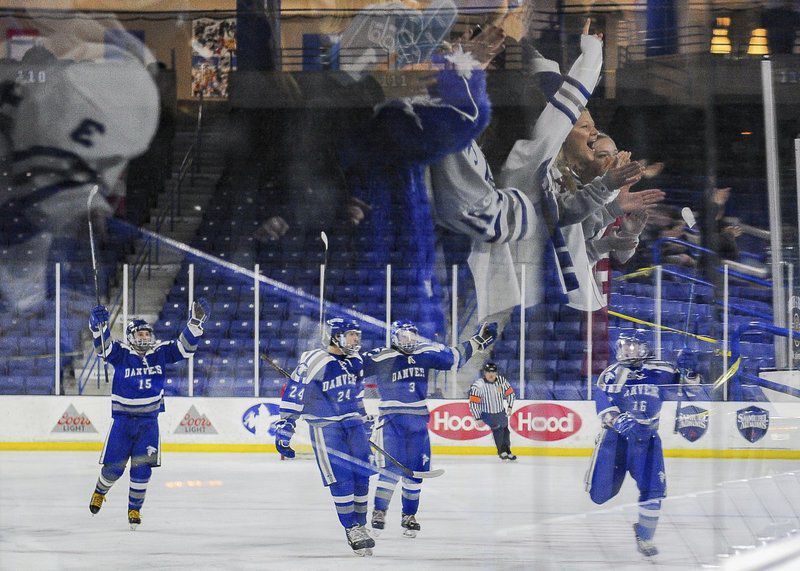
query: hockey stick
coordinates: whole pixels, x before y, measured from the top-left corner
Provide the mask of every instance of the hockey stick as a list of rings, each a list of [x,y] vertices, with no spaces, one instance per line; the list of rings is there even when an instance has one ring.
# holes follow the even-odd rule
[[[320,335],[325,343],[325,332],[324,328],[325,320],[324,314],[325,314],[324,306],[325,302],[325,276],[328,260],[328,241],[327,234],[323,231],[319,235],[324,245],[324,252],[323,263],[320,268],[320,289],[319,312],[319,327]]]
[[[98,268],[95,250],[92,217],[91,206],[92,200],[99,190],[99,185],[94,185],[89,194],[87,202],[87,214],[89,229],[89,236],[91,255],[93,270],[94,283],[96,298],[96,306],[100,305],[99,289]],[[105,344],[103,334],[103,329],[101,324],[100,338],[102,354],[102,364],[105,377],[105,383],[109,382],[107,370],[105,366]]]
[[[376,444],[370,439],[369,444],[374,450],[382,455],[399,469],[402,474],[407,477],[421,479],[438,477],[444,474],[444,470],[440,469],[425,471],[419,471],[410,469],[392,456],[381,447]],[[278,372],[286,378],[291,378],[291,375],[279,365],[272,360],[267,353],[261,351],[260,356],[264,359]],[[383,423],[372,429],[375,430],[382,427]]]
[[[678,387],[678,398],[676,408],[675,419],[673,431],[674,435],[678,433],[680,416],[684,395],[683,384],[685,373],[682,369]],[[689,299],[686,316],[685,331],[689,333],[689,328],[691,316],[691,311],[695,289],[695,281],[691,280]],[[687,227],[691,229],[695,226],[696,222],[694,215],[689,207],[685,207],[680,211]],[[684,337],[684,345],[682,351],[687,351],[687,337]]]

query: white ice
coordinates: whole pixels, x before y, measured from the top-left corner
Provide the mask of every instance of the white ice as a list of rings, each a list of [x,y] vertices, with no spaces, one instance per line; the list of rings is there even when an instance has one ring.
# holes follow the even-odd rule
[[[592,504],[582,485],[589,458],[521,457],[517,463],[502,463],[494,457],[436,456],[434,466],[447,469],[442,477],[424,482],[418,519],[423,529],[415,540],[402,537],[400,526],[400,492],[396,493],[387,517],[387,530],[378,538],[373,558],[359,559],[352,554],[313,460],[279,461],[274,454],[214,454],[166,453],[150,484],[139,530],[130,532],[127,521],[127,472],[112,490],[100,513],[92,517],[87,506],[99,472],[96,452],[1,452],[0,457],[0,569],[319,569],[360,568],[426,569],[457,568],[496,569],[601,569],[612,564],[616,569],[661,568],[696,568],[737,543],[747,548],[755,536],[798,521],[795,510],[791,479],[726,484],[722,496],[716,482],[765,476],[794,470],[796,461],[667,459],[669,496],[655,540],[662,554],[647,562],[635,552],[631,524],[635,521],[637,492],[629,478],[618,497],[602,507]],[[717,488],[716,493],[688,495]]]

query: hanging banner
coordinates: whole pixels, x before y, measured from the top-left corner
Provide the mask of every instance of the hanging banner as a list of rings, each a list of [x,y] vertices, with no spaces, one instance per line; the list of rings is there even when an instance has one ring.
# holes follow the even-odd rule
[[[192,91],[193,97],[224,99],[229,95],[228,89],[230,72],[236,69],[236,43],[235,39],[236,25],[236,18],[218,20],[207,18],[193,19],[192,54]]]

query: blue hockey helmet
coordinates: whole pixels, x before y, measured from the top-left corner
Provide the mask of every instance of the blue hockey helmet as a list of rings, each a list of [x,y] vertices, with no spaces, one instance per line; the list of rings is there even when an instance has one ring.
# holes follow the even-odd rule
[[[356,320],[338,317],[325,321],[329,331],[329,343],[336,346],[348,355],[356,355],[361,348],[361,330],[360,325]],[[355,338],[351,335],[348,341],[348,334],[355,333]]]
[[[622,332],[618,337],[615,348],[616,352],[616,360],[621,363],[625,363],[630,364],[643,361],[650,356],[650,349],[647,340],[647,332],[643,330],[637,330]]]
[[[135,318],[129,321],[125,330],[126,340],[131,347],[138,352],[145,352],[154,347],[157,342],[155,338],[153,327],[143,319]],[[144,332],[149,335],[141,335],[140,332]]]
[[[391,342],[393,346],[405,353],[412,353],[420,344],[417,327],[411,320],[396,320],[391,325],[390,331],[391,335]]]

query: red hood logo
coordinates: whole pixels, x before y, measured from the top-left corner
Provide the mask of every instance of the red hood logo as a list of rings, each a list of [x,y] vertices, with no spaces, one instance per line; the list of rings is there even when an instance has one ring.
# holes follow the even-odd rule
[[[480,438],[492,432],[487,426],[478,427],[477,422],[471,414],[467,403],[461,402],[455,402],[442,405],[431,411],[428,427],[430,431],[445,438],[453,440],[470,440]]]
[[[550,403],[537,403],[525,406],[514,412],[510,419],[510,426],[518,434],[528,439],[538,441],[557,441],[568,437],[578,432],[582,424],[581,416],[576,412],[566,407]]]

